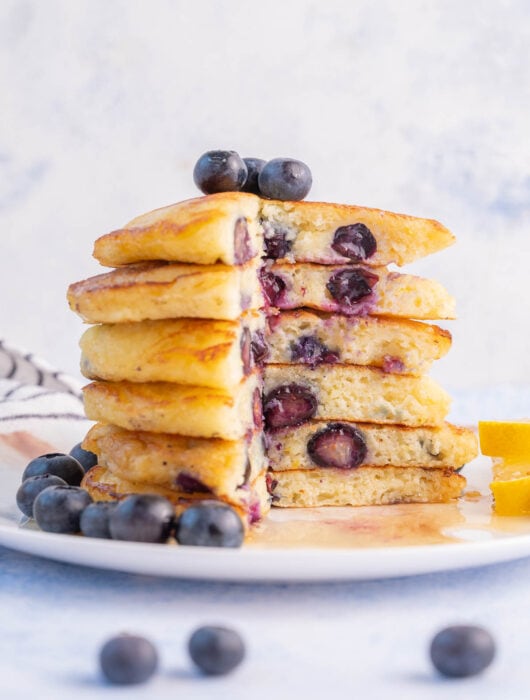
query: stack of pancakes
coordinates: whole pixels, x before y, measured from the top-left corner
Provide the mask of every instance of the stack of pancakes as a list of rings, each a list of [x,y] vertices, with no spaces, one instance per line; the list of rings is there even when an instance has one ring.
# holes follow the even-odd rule
[[[438,283],[388,270],[389,263],[400,265],[441,249],[453,242],[452,234],[436,222],[365,208],[308,202],[276,202],[241,193],[223,193],[190,200],[146,214],[96,241],[94,255],[103,264],[117,269],[70,286],[69,305],[93,326],[82,337],[82,372],[94,381],[85,388],[86,415],[96,421],[83,445],[98,455],[98,464],[84,481],[95,498],[115,498],[126,493],[148,491],[166,494],[179,508],[203,498],[217,498],[234,506],[251,522],[265,515],[271,499],[278,506],[357,505],[402,502],[444,502],[459,495],[465,480],[455,471],[477,454],[474,434],[444,422],[450,397],[426,374],[432,362],[447,353],[452,339],[446,331],[421,321],[454,317],[454,301]]]

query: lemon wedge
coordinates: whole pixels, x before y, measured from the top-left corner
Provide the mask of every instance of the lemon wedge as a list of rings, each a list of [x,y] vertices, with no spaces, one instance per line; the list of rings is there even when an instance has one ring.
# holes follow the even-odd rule
[[[519,421],[480,421],[478,426],[481,451],[484,455],[495,457],[501,457],[506,460],[522,460],[526,459],[530,461],[530,420],[523,420]]]
[[[503,516],[515,516],[530,515],[530,475],[506,480],[495,480],[489,485],[493,494],[495,503],[494,508],[496,514]]]

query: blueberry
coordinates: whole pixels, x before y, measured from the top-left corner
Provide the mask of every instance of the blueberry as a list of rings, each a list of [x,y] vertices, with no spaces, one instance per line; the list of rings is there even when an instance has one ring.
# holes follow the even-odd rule
[[[92,501],[91,497],[84,489],[74,486],[59,486],[50,487],[42,491],[35,499],[33,509],[34,518],[41,529],[47,532],[70,534],[80,532],[80,517],[84,510]]]
[[[285,290],[287,286],[285,282],[280,276],[276,275],[266,268],[262,268],[259,273],[261,286],[266,302],[271,306],[277,306],[282,303]]]
[[[300,336],[300,337],[291,343],[291,361],[294,363],[302,363],[307,364],[313,367],[323,363],[327,363],[331,364],[339,361],[340,356],[338,351],[331,351],[326,345],[322,343],[313,335]]]
[[[286,257],[292,248],[293,242],[293,237],[288,238],[289,232],[278,224],[274,224],[270,222],[263,222],[265,257],[271,259],[278,259]]]
[[[22,478],[23,481],[30,477],[46,474],[52,474],[60,477],[68,484],[74,486],[79,486],[84,475],[84,470],[81,464],[72,456],[60,453],[50,453],[38,457],[29,462],[24,471]]]
[[[70,451],[69,455],[75,458],[81,465],[86,472],[92,467],[97,465],[98,461],[97,455],[90,451],[86,450],[81,447],[81,443],[77,443]]]
[[[367,449],[364,434],[358,429],[350,425],[339,423],[330,423],[327,427],[314,433],[307,445],[307,451],[312,461],[319,466],[349,469],[359,466],[366,459]]]
[[[243,264],[249,261],[254,255],[251,238],[249,233],[247,221],[245,217],[239,217],[235,223],[234,228],[234,255],[236,264]]]
[[[258,366],[262,366],[269,355],[269,349],[264,336],[263,332],[257,331],[252,335],[251,347],[254,363]]]
[[[142,542],[159,543],[167,541],[174,524],[174,508],[168,499],[154,494],[133,494],[120,501],[117,506],[110,515],[109,526],[112,539]]]
[[[241,663],[245,655],[245,647],[241,636],[234,630],[228,628],[216,626],[203,626],[195,631],[191,636],[188,643],[189,652],[193,661],[204,674],[211,675],[223,675],[229,673]]]
[[[175,479],[175,485],[180,489],[186,493],[212,493],[212,490],[200,480],[184,472],[180,472]]]
[[[17,507],[27,516],[33,518],[33,505],[36,498],[43,490],[51,486],[67,486],[67,483],[61,478],[52,474],[42,474],[37,476],[31,477],[23,481],[17,492],[16,497]]]
[[[336,231],[331,246],[337,253],[354,261],[360,262],[370,257],[376,252],[377,246],[376,240],[370,230],[362,223],[355,224],[339,227]]]
[[[244,535],[244,529],[242,521],[236,511],[228,505],[214,501],[204,501],[196,505],[190,507],[181,515],[176,528],[176,538],[180,545],[216,547],[239,547],[243,543]]]
[[[294,201],[303,199],[311,189],[312,181],[311,173],[307,165],[300,161],[286,158],[276,158],[266,163],[261,172],[258,179],[260,193],[265,197],[285,201],[289,200]]]
[[[109,524],[110,516],[118,504],[116,501],[100,501],[89,504],[85,509],[81,515],[80,522],[80,529],[83,535],[90,537],[106,539],[111,539]]]
[[[101,649],[99,658],[101,670],[106,680],[113,684],[128,685],[144,683],[152,677],[158,666],[158,654],[153,644],[148,640],[139,636],[122,634],[107,641]]]
[[[326,286],[331,295],[337,302],[348,306],[352,306],[372,293],[372,288],[378,280],[378,276],[373,273],[360,269],[343,269],[333,274],[330,278]]]
[[[462,625],[448,627],[437,633],[432,641],[430,649],[430,657],[435,667],[442,675],[453,678],[462,678],[475,675],[481,672],[489,666],[495,657],[495,643],[490,633],[483,628],[476,626],[466,626]]]
[[[241,335],[240,344],[241,357],[242,361],[243,369],[243,373],[246,377],[251,371],[253,364],[252,343],[251,334],[248,328],[244,328]]]
[[[198,188],[205,194],[241,190],[247,179],[247,166],[237,153],[233,151],[216,150],[204,153],[196,163],[193,174],[194,181]]]
[[[263,411],[266,424],[269,429],[275,429],[298,425],[314,417],[318,406],[316,398],[310,389],[298,384],[293,383],[288,385],[280,385],[268,393],[263,402]]]
[[[258,195],[260,194],[258,181],[259,175],[266,163],[266,161],[258,158],[244,158],[243,160],[247,168],[247,178],[245,184],[241,189],[245,192],[252,193]]]

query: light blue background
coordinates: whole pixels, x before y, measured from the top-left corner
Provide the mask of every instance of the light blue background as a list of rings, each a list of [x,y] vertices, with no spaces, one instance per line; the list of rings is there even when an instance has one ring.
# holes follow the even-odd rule
[[[292,1],[74,0],[3,0],[0,5],[0,222],[2,239],[0,328],[4,336],[35,351],[66,371],[77,372],[80,323],[67,309],[64,297],[67,284],[99,270],[90,256],[93,239],[149,209],[195,195],[191,172],[197,156],[209,148],[224,147],[267,158],[287,154],[308,161],[315,177],[311,198],[362,204],[440,219],[457,234],[458,245],[413,267],[442,281],[457,298],[460,320],[448,325],[454,334],[454,348],[433,372],[449,390],[530,379],[528,262],[530,249],[530,4],[524,0],[372,0]]]

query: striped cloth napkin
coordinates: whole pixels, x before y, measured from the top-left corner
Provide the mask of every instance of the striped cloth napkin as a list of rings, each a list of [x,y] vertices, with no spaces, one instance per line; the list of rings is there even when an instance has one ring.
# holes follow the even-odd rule
[[[53,368],[47,363],[22,349],[14,347],[0,339],[0,434],[3,438],[1,442],[11,441],[15,443],[18,449],[22,449],[29,454],[42,453],[45,447],[58,451],[67,452],[78,442],[82,440],[91,424],[84,415],[81,394],[81,384],[71,377]]]

